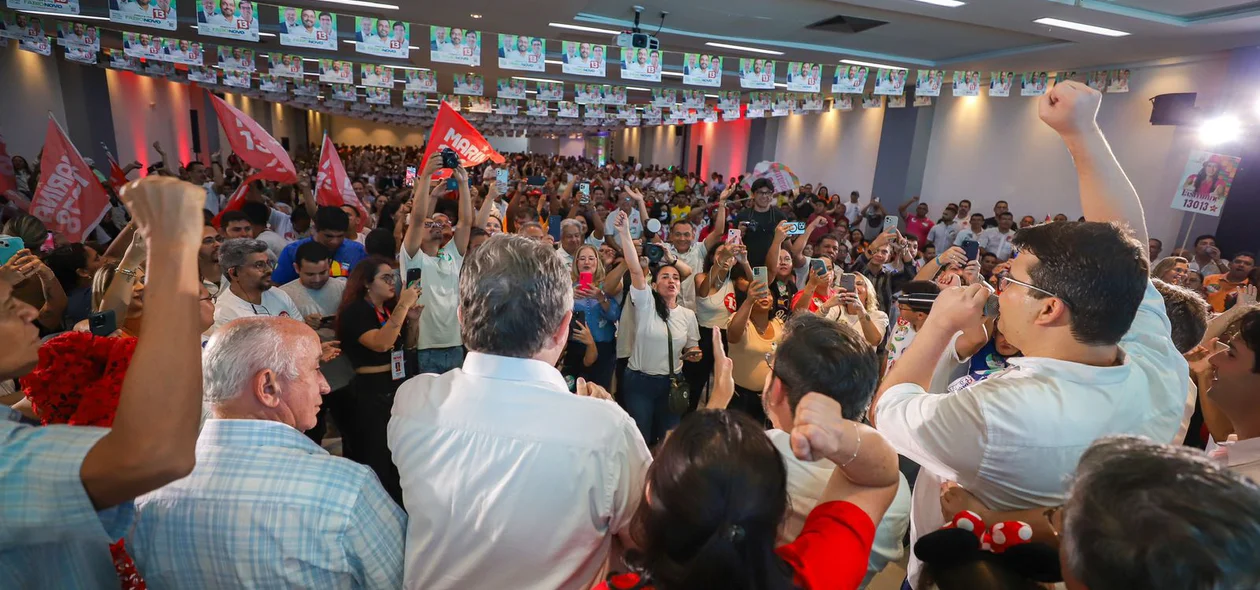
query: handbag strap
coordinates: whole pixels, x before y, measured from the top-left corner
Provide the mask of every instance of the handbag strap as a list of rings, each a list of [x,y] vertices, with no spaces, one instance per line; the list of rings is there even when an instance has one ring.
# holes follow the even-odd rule
[[[669,325],[668,316],[665,320],[667,335],[667,346],[668,354],[667,361],[669,368],[669,376],[671,383],[675,380],[675,372],[673,362],[672,332]]]

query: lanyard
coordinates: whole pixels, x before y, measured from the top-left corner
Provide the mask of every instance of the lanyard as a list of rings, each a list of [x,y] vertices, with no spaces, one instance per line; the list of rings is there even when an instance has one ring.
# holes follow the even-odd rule
[[[388,321],[392,313],[389,310],[381,308],[375,308],[374,311],[379,322],[382,328]]]

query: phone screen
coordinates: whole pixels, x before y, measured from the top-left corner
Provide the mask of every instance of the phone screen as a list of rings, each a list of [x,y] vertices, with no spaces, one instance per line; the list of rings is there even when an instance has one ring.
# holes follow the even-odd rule
[[[961,243],[963,248],[968,262],[976,260],[979,253],[979,245],[977,241],[973,240],[965,240]]]
[[[416,166],[408,166],[406,169],[404,181],[404,186],[413,186],[417,172]]]
[[[421,279],[422,269],[418,268],[412,268],[407,270],[406,279],[406,286],[409,288],[419,283]]]
[[[791,225],[786,235],[793,236],[798,236],[804,234],[806,227],[805,222],[796,221],[798,222],[791,222]]]
[[[855,292],[856,278],[852,273],[845,273],[841,278],[841,287],[848,292]]]

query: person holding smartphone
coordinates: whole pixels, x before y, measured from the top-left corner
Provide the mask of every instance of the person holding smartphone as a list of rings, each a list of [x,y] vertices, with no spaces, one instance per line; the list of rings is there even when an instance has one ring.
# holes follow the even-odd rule
[[[605,279],[605,270],[597,249],[590,245],[582,245],[578,249],[571,268],[574,290],[574,325],[565,360],[565,374],[581,377],[606,389],[611,389],[616,363],[616,324],[621,312],[620,303],[614,298],[607,295],[600,286]],[[593,352],[596,356],[592,362],[586,362]]]
[[[772,316],[773,300],[765,282],[755,279],[748,285],[748,295],[731,318],[728,329],[729,356],[732,361],[732,374],[735,385],[735,393],[727,407],[741,410],[768,428],[769,422],[762,405],[761,393],[770,370],[768,359],[775,349],[775,343],[782,337],[784,321]]]
[[[868,344],[876,348],[882,342],[890,321],[886,312],[880,310],[872,283],[863,275],[855,273],[845,273],[840,280],[841,287],[825,302],[820,310],[820,315],[847,325],[859,333]]]

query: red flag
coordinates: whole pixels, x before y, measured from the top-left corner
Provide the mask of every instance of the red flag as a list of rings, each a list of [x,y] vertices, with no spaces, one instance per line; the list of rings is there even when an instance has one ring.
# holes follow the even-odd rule
[[[126,177],[123,171],[111,154],[107,155],[110,167],[109,172],[109,184],[117,191],[128,182]]]
[[[15,172],[12,166],[12,162],[11,158],[7,153],[7,145],[2,135],[0,135],[0,195],[12,191],[16,191],[17,186]]]
[[[350,180],[344,168],[343,164],[331,139],[325,134],[323,139],[315,189],[315,197],[318,205],[339,207],[347,204],[353,206],[358,212],[358,226],[354,230],[361,231],[369,216],[368,212],[354,191]]]
[[[96,226],[108,211],[110,204],[109,197],[91,169],[50,114],[41,163],[41,176],[39,186],[31,201],[30,213],[45,223],[50,229],[63,235],[71,242],[82,242],[87,234]]]
[[[280,144],[257,123],[251,118],[214,95],[210,94],[212,104],[233,150],[247,165],[258,170],[253,176],[266,180],[292,184],[297,182],[296,169],[289,156]]]
[[[437,116],[430,133],[424,159],[421,165],[423,170],[429,158],[439,153],[441,149],[449,147],[459,154],[462,165],[468,167],[480,164],[488,159],[500,164],[506,161],[471,124],[447,104],[442,102]],[[433,175],[435,179],[445,178],[451,174],[451,169],[441,169]]]

